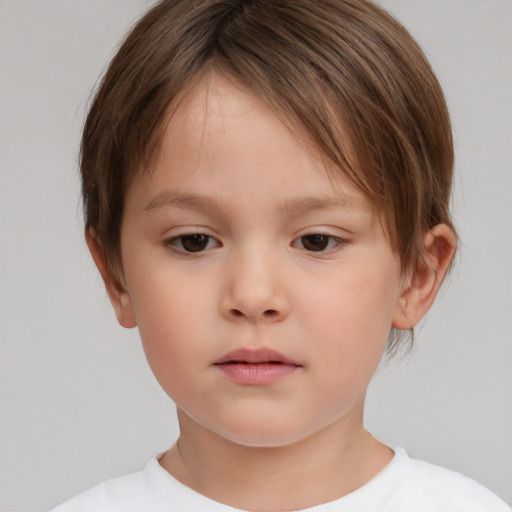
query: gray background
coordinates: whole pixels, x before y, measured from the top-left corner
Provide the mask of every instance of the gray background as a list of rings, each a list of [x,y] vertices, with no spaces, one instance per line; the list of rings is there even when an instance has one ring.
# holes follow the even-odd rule
[[[80,128],[91,89],[126,29],[152,2],[141,0],[0,0],[0,458],[0,510],[5,511],[41,511],[104,479],[140,469],[149,457],[171,445],[178,433],[172,403],[158,387],[147,366],[135,331],[123,331],[117,324],[83,241],[76,164]],[[512,2],[508,0],[385,0],[381,3],[397,15],[424,47],[445,89],[453,120],[457,153],[454,211],[463,244],[454,274],[421,329],[415,354],[409,361],[392,364],[376,376],[369,393],[366,421],[369,429],[388,444],[404,446],[414,456],[464,472],[512,502],[512,344],[509,330],[512,311]]]

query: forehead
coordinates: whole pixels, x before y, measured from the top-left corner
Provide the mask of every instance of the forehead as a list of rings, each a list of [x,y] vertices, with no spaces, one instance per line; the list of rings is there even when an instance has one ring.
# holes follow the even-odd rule
[[[328,192],[338,199],[342,198],[346,206],[368,208],[368,199],[351,182],[340,169],[335,167],[312,141],[312,137],[302,128],[280,112],[274,112],[262,99],[236,80],[217,73],[211,73],[192,83],[169,109],[158,151],[150,172],[154,181],[164,174],[176,183],[203,180],[213,178],[217,186],[233,187],[229,170],[236,168],[242,173],[249,168],[252,172],[252,181],[257,185],[259,176],[271,170],[273,175],[273,183],[285,195],[293,190],[301,170],[307,173],[311,195],[321,191],[324,195]]]

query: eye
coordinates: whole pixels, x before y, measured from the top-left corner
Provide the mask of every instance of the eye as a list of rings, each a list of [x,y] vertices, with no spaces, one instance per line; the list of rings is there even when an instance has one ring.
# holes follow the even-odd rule
[[[312,234],[308,235],[304,235],[297,240],[296,245],[308,251],[315,252],[323,252],[334,249],[345,241],[343,239],[329,235],[321,234]]]
[[[166,245],[170,246],[174,249],[180,252],[191,253],[195,253],[204,251],[218,245],[218,242],[213,238],[207,235],[200,233],[196,233],[192,234],[186,234],[172,238],[166,241]]]

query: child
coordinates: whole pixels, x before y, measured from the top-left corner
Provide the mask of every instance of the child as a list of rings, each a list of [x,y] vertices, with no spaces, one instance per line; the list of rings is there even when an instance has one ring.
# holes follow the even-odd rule
[[[120,325],[138,327],[147,358],[158,381],[177,405],[181,433],[178,442],[136,474],[103,483],[53,510],[57,511],[212,511],[216,510],[427,511],[510,510],[502,501],[480,485],[456,473],[409,458],[403,449],[386,447],[363,428],[365,391],[384,352],[392,354],[409,343],[413,328],[429,309],[453,260],[457,240],[448,209],[453,163],[450,123],[441,89],[420,49],[401,25],[367,0],[164,0],[151,9],[130,33],[110,65],[89,112],[82,141],[81,165],[87,244],[104,281]]]

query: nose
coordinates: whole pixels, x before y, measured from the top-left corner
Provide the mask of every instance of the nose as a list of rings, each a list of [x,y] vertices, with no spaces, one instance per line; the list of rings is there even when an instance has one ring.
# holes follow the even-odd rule
[[[289,314],[289,303],[285,291],[285,287],[281,266],[267,254],[258,253],[233,255],[227,263],[225,288],[220,305],[223,316],[231,320],[238,319],[245,319],[252,322],[275,322],[283,320]]]

